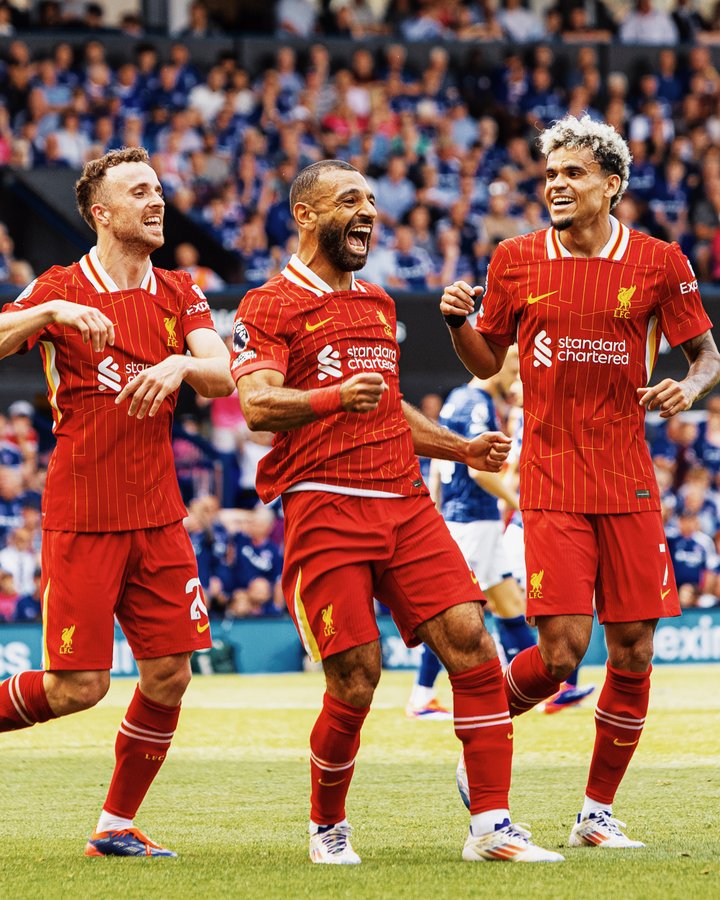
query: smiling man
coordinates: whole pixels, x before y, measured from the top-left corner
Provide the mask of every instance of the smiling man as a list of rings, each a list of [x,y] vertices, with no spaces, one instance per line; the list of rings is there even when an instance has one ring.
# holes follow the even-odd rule
[[[351,846],[345,806],[361,732],[381,670],[381,653],[373,597],[388,605],[407,644],[429,643],[449,670],[453,690],[456,731],[468,761],[472,819],[463,854],[464,860],[556,861],[563,857],[532,844],[529,832],[511,824],[507,807],[512,753],[512,732],[495,645],[483,624],[482,593],[429,498],[415,454],[453,460],[482,470],[497,471],[508,454],[509,439],[491,431],[468,440],[435,425],[400,398],[394,301],[380,287],[356,279],[354,273],[364,266],[377,213],[366,179],[348,163],[332,160],[312,164],[297,175],[289,198],[299,233],[299,248],[282,273],[242,299],[235,324],[232,368],[249,428],[277,432],[272,449],[259,465],[257,489],[265,503],[282,494],[286,523],[286,552],[282,583],[286,600],[307,653],[323,664],[327,684],[322,709],[310,738],[311,798],[310,859],[319,864],[358,864],[360,859]]]
[[[153,268],[149,255],[163,244],[164,203],[161,186],[144,149],[116,150],[86,165],[76,187],[79,212],[97,235],[97,244],[76,264],[48,269],[0,313],[0,358],[39,345],[43,359],[57,445],[51,459],[43,501],[42,588],[45,671],[22,672],[0,684],[0,731],[10,731],[92,707],[108,692],[116,614],[137,661],[140,681],[116,738],[116,768],[98,824],[84,851],[91,856],[176,856],[143,835],[134,825],[134,816],[167,754],[179,716],[181,698],[190,680],[190,652],[211,646],[208,620],[192,547],[181,520],[187,515],[176,480],[170,435],[178,389],[183,379],[207,397],[231,394],[227,350],[214,329],[207,302],[188,274]]]
[[[581,661],[590,640],[594,604],[605,632],[609,658],[605,683],[596,708],[596,739],[583,806],[569,839],[569,845],[635,849],[643,844],[626,836],[612,813],[612,802],[639,740],[647,714],[654,632],[658,618],[681,613],[661,519],[659,494],[644,434],[645,409],[658,410],[663,419],[687,409],[720,379],[720,361],[691,266],[679,248],[623,226],[611,214],[627,186],[631,159],[627,144],[610,125],[568,116],[541,134],[538,143],[547,160],[545,195],[552,227],[501,243],[490,262],[486,292],[475,329],[465,321],[481,288],[458,282],[446,288],[440,302],[458,355],[473,374],[485,379],[500,369],[509,346],[517,340],[524,397],[524,438],[520,463],[520,500],[525,528],[529,616],[536,617],[539,645],[519,653],[506,670],[505,683],[511,715],[521,714],[552,694]],[[679,382],[668,378],[648,387],[663,333],[672,346],[681,346],[689,363],[688,376]]]

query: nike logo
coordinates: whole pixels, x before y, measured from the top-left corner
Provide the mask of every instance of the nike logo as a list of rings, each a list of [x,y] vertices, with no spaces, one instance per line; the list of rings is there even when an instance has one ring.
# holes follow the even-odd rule
[[[202,626],[199,622],[197,625],[197,631],[198,633],[202,633],[206,631],[209,627],[211,623],[207,622],[203,625]]]
[[[471,580],[474,584],[478,584],[478,580],[474,572],[471,569],[470,574]]]
[[[639,738],[634,741],[630,742],[621,742],[617,739],[614,739],[613,743],[615,746],[622,747],[631,746],[637,744],[639,740]]]
[[[527,298],[527,304],[532,305],[558,292],[557,290],[540,295],[534,297],[531,293]]]
[[[667,589],[666,591],[662,592],[661,593],[661,598],[663,601],[666,597],[671,591],[671,589]]]
[[[506,736],[508,740],[513,740],[514,736],[514,734],[512,733],[508,733]]]
[[[306,331],[311,333],[331,321],[332,321],[333,317],[330,317],[312,326],[308,321],[305,325]]]
[[[325,782],[321,780],[323,779],[318,778],[318,783],[322,786],[328,786],[326,787],[335,786],[342,784],[345,780],[345,778],[340,779],[339,781],[333,782]]]

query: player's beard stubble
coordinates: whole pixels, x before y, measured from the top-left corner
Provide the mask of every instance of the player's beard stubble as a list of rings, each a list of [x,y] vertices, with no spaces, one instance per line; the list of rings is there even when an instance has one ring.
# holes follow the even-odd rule
[[[367,240],[365,253],[361,254],[351,252],[347,247],[346,240],[349,230],[361,223],[354,221],[344,227],[337,223],[333,222],[320,226],[317,233],[318,244],[329,261],[340,270],[347,272],[360,270],[366,265],[369,249],[369,235]]]
[[[112,233],[115,240],[120,243],[130,252],[139,256],[148,255],[163,246],[165,237],[162,233],[158,235],[149,234],[142,223],[138,223],[136,219],[128,217],[116,217],[113,223]]]

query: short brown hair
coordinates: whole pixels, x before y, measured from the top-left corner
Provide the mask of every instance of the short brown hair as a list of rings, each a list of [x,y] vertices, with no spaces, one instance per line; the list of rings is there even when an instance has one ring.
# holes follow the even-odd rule
[[[312,196],[319,180],[329,170],[336,169],[359,172],[356,168],[343,160],[333,159],[328,159],[316,162],[306,167],[300,171],[292,183],[289,196],[290,209],[293,210],[296,203],[305,202]]]
[[[90,161],[85,164],[80,177],[75,186],[76,192],[77,207],[82,217],[95,232],[96,228],[91,211],[91,207],[97,199],[98,192],[108,170],[113,167],[126,162],[140,162],[149,163],[149,153],[143,148],[135,147],[111,151],[99,158]]]

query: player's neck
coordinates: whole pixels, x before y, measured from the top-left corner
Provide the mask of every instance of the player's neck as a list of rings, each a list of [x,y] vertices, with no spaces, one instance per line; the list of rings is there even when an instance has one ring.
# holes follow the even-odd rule
[[[138,254],[130,252],[118,242],[106,243],[99,239],[97,246],[98,259],[105,270],[120,290],[132,290],[140,287],[148,271],[149,261],[149,254]]]
[[[299,248],[297,252],[298,259],[335,291],[347,291],[352,289],[353,281],[353,272],[345,271],[339,269],[323,256],[318,253],[315,247],[315,251]]]
[[[592,221],[588,226],[575,225],[557,233],[561,243],[573,256],[590,258],[598,256],[609,241],[612,231],[612,227],[609,218]]]

